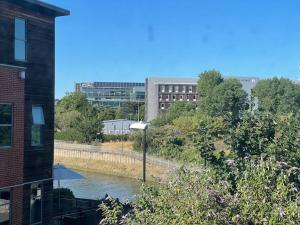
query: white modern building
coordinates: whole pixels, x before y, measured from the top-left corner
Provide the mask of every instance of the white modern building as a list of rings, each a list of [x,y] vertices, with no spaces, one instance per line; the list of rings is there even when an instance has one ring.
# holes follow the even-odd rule
[[[131,124],[137,123],[137,121],[130,120],[124,119],[119,119],[115,120],[109,120],[103,121],[103,126],[104,124],[103,130],[102,130],[104,134],[120,135],[124,134],[128,134],[131,132],[130,128]]]

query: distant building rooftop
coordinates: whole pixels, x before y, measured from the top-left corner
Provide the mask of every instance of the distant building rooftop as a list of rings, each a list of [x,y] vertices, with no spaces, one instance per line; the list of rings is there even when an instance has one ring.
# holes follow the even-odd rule
[[[144,83],[128,82],[84,82],[80,83],[76,83],[81,85],[81,87],[90,87],[94,88],[101,87],[114,87],[118,88],[139,87],[144,87],[145,85]]]

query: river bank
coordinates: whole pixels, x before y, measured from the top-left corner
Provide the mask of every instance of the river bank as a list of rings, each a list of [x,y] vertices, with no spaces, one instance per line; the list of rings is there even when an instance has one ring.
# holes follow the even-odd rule
[[[142,175],[142,164],[133,164],[113,162],[106,161],[93,159],[84,159],[68,157],[63,157],[55,155],[55,160],[54,158],[55,163],[59,163],[65,165],[66,167],[81,171],[91,172],[116,176],[122,177],[126,177],[136,179],[141,179]],[[151,164],[147,164],[147,175],[146,177],[148,181],[154,181],[152,182],[160,181],[164,181],[168,179],[172,174],[169,170],[161,166]]]
[[[54,145],[55,149],[54,154],[54,159],[55,163],[63,164],[67,167],[77,170],[97,173],[137,179],[141,179],[143,170],[142,163],[143,165],[143,154],[124,149],[130,148],[130,143],[126,144],[122,144],[125,148],[122,150],[118,150],[119,146],[114,143],[109,143],[101,146],[93,145],[71,143],[59,141],[55,141]],[[147,156],[146,180],[155,182],[167,180],[179,166],[178,164],[148,155]]]

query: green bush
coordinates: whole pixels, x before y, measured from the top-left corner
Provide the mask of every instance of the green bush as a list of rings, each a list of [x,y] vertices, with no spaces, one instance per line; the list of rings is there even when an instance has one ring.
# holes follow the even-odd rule
[[[156,225],[171,225],[202,224],[206,225],[215,224],[221,225],[226,224],[267,224],[271,225],[284,224],[299,224],[300,218],[300,193],[292,181],[291,177],[300,173],[293,168],[286,167],[272,159],[265,160],[251,160],[247,163],[245,171],[238,171],[236,176],[237,186],[234,190],[229,182],[225,179],[220,179],[216,173],[211,169],[200,169],[196,171],[190,171],[183,168],[178,171],[177,176],[173,178],[170,182],[158,185],[147,185],[142,187],[141,191],[133,205],[134,209],[128,214],[121,219],[120,210],[118,210],[118,217],[111,213],[106,215],[114,220],[114,224]],[[105,220],[109,221],[109,217]]]
[[[129,135],[127,134],[119,135],[107,134],[103,134],[103,142],[118,141],[128,141],[129,139]]]
[[[58,140],[69,141],[83,143],[85,142],[85,138],[83,134],[79,131],[76,129],[70,128],[65,131],[57,132],[55,134],[55,139]]]
[[[53,190],[53,196],[54,212],[56,213],[63,212],[67,212],[73,210],[75,206],[74,199],[75,201],[75,197],[73,193],[70,189],[66,188],[57,188]],[[59,198],[60,196],[60,200],[59,202]],[[60,204],[60,209],[59,207]]]

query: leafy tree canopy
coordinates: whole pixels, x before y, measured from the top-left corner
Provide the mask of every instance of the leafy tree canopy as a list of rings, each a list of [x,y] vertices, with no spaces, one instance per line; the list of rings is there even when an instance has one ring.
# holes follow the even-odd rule
[[[98,113],[97,109],[91,106],[87,100],[85,95],[81,93],[75,92],[76,93],[71,93],[62,98],[62,100],[57,104],[56,109],[55,115],[56,131],[56,138],[71,141],[86,142],[90,142],[98,138],[100,138],[102,129],[102,121],[98,117]]]
[[[294,113],[298,111],[300,107],[300,85],[293,83],[290,79],[280,78],[275,78],[263,80],[259,81],[253,91],[253,96],[258,98],[258,109],[261,111],[267,111],[276,114],[281,114],[294,112]]]
[[[214,87],[211,91],[210,95],[206,97],[200,98],[199,109],[203,113],[213,117],[220,116],[229,120],[234,123],[239,119],[241,113],[249,107],[248,99],[247,94],[243,89],[241,83],[236,79],[227,79],[222,82],[218,85]]]
[[[214,70],[208,70],[210,71],[205,71],[199,75],[198,86],[197,85],[198,93],[200,98],[207,97],[211,95],[213,89],[217,86],[223,82],[222,74],[218,71]]]
[[[163,112],[158,115],[159,116],[150,123],[155,126],[160,126],[172,123],[175,119],[181,116],[191,116],[195,114],[195,110],[196,106],[189,102],[188,102],[179,101],[175,102],[168,108],[166,112]]]

